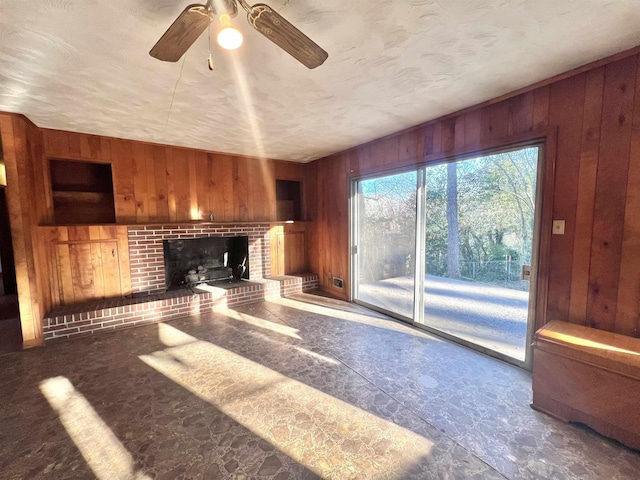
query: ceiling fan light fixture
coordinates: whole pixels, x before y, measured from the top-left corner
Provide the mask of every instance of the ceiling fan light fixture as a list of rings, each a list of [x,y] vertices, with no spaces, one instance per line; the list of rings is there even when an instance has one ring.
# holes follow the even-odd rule
[[[231,25],[229,15],[224,14],[219,17],[223,27],[217,35],[217,43],[223,48],[227,50],[234,50],[240,47],[243,42],[243,37],[242,33]]]

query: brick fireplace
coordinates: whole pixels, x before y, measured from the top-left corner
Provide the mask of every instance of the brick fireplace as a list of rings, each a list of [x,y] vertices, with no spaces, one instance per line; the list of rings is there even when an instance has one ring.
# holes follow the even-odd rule
[[[129,227],[128,231],[132,290],[133,295],[161,293],[165,291],[166,285],[163,240],[191,239],[206,237],[224,237],[249,236],[249,270],[251,274],[251,281],[269,277],[271,273],[269,224],[244,225],[210,224],[177,225]]]
[[[47,342],[175,319],[187,315],[206,313],[217,307],[232,307],[261,300],[318,289],[318,276],[313,274],[302,274],[271,278],[270,247],[270,224],[197,224],[132,226],[128,228],[128,237],[133,297],[127,298],[116,298],[81,304],[57,307],[46,315],[43,321],[43,335]],[[211,237],[248,236],[250,282],[238,283],[222,288],[215,286],[207,286],[197,292],[187,289],[166,291],[166,283],[163,240],[171,240]]]

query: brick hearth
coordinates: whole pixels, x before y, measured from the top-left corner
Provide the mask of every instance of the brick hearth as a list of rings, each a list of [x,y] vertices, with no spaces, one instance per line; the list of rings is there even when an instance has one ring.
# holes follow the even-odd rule
[[[216,308],[230,307],[248,303],[254,303],[265,299],[309,291],[318,288],[318,276],[313,274],[285,276],[246,282],[232,288],[209,287],[207,292],[195,294],[188,290],[176,290],[153,295],[129,298],[123,298],[59,307],[50,312],[44,320],[43,330],[45,341],[75,337],[169,320],[189,315],[204,313]]]

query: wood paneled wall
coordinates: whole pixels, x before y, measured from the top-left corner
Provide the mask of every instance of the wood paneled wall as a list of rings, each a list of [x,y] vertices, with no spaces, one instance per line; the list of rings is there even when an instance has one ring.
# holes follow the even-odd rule
[[[215,221],[275,221],[275,179],[303,178],[302,165],[276,160],[253,158],[97,136],[45,129],[43,133],[44,143],[43,171],[47,173],[44,186],[47,202],[51,201],[48,159],[55,158],[111,163],[114,180],[116,217],[117,223],[158,223],[209,220],[212,213]],[[42,222],[53,224],[53,206],[48,202]]]
[[[87,242],[112,239],[92,238],[97,227],[81,227],[66,229],[37,228],[43,225],[55,225],[49,167],[50,158],[110,163],[113,172],[116,221],[120,224],[134,224],[208,221],[212,213],[216,222],[236,222],[275,221],[275,179],[291,179],[303,181],[303,192],[306,178],[304,165],[276,160],[252,158],[69,132],[38,128],[22,115],[0,112],[0,130],[7,173],[7,201],[9,209],[14,250],[24,345],[30,346],[42,344],[41,320],[50,308],[63,302],[64,291],[57,258],[51,251],[52,242],[64,243],[65,234],[88,232]],[[100,271],[100,265],[92,263],[92,273],[109,281],[116,266]],[[126,295],[128,272],[124,272],[121,292]],[[127,255],[118,255],[118,267],[121,271]],[[123,241],[120,234],[117,240],[119,246]],[[305,203],[302,210],[309,211]]]
[[[542,279],[548,286],[548,297],[538,310],[538,327],[546,320],[561,319],[631,336],[640,336],[640,85],[639,55],[635,51],[561,77],[525,92],[451,115],[314,162],[307,167],[317,189],[317,209],[314,213],[315,244],[310,246],[312,269],[319,273],[322,289],[348,299],[348,284],[342,292],[331,285],[331,275],[349,279],[348,178],[451,157],[485,149],[508,145],[538,136],[549,138],[546,160],[549,166],[544,177],[548,197],[543,208],[548,212],[543,226],[547,241],[541,243]],[[552,218],[566,220],[566,234],[550,236],[547,229]]]
[[[43,261],[43,254],[38,248],[38,220],[39,204],[36,186],[39,173],[35,166],[42,155],[42,137],[37,128],[23,116],[0,113],[0,132],[7,177],[6,197],[10,220],[23,342],[26,347],[40,345],[42,341],[42,329],[41,320],[50,301],[47,290],[39,288],[48,275],[47,270],[38,268]]]

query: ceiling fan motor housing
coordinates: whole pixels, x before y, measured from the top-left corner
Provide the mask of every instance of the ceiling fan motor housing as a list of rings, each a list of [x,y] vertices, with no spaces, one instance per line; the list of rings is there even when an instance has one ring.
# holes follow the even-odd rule
[[[237,4],[235,0],[207,0],[207,7],[217,15],[227,14],[231,17],[235,17],[238,13],[238,9]],[[222,6],[223,11],[219,11],[219,6]]]

